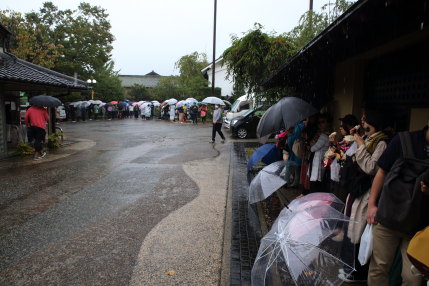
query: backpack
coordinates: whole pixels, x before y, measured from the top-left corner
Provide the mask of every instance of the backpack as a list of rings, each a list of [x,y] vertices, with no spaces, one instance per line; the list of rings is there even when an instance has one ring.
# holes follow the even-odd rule
[[[428,225],[428,219],[429,197],[421,192],[421,188],[420,181],[425,180],[425,176],[428,176],[429,168],[429,160],[415,159],[409,132],[400,132],[399,135],[403,153],[403,157],[396,160],[385,179],[380,198],[377,211],[376,218],[381,224],[394,230],[413,235],[424,227]]]
[[[361,169],[356,161],[354,156],[347,156],[345,161],[343,162],[339,172],[340,180],[340,186],[347,190],[353,198],[359,198],[369,190],[371,186],[372,182],[372,176],[367,174]]]

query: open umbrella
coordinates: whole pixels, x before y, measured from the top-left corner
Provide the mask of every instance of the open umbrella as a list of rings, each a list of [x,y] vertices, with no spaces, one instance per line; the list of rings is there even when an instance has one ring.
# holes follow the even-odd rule
[[[282,159],[282,154],[281,150],[277,149],[274,143],[269,143],[271,144],[265,144],[260,147],[254,151],[254,152],[250,158],[247,165],[248,170],[250,170],[254,165],[260,161],[268,165],[274,162],[278,161]]]
[[[230,106],[232,105],[231,102],[230,102],[226,100],[222,100],[224,103]]]
[[[282,285],[340,285],[344,282],[337,277],[341,268],[347,276],[354,270],[354,265],[343,260],[340,255],[344,243],[330,240],[339,226],[344,228],[348,223],[352,223],[346,216],[331,205],[329,201],[320,200],[313,205],[305,207],[299,207],[299,201],[295,206],[299,210],[287,208],[283,209],[270,231],[262,240],[251,274],[252,285],[256,286],[263,285],[270,285],[274,276],[282,281]]]
[[[313,106],[301,99],[297,97],[285,97],[278,102],[274,105],[269,108],[264,114],[258,124],[256,132],[258,137],[262,137],[278,131],[281,129],[288,129],[292,127],[302,120],[318,112]]]
[[[273,163],[263,168],[253,179],[250,184],[249,189],[249,203],[252,204],[265,199],[269,197],[273,193],[281,187],[287,183],[284,179],[279,176],[281,172],[287,163],[287,161],[282,160]]]
[[[126,108],[128,105],[126,102],[122,101],[117,104],[118,108]]]
[[[62,102],[57,98],[50,96],[42,95],[38,95],[40,96],[34,96],[29,99],[29,103],[32,105],[44,107],[56,107],[62,105]]]
[[[194,98],[188,98],[184,101],[191,103],[196,102],[194,103],[199,103],[197,102],[199,101]]]
[[[176,103],[176,107],[180,107],[186,104],[186,101],[182,100]]]
[[[225,104],[222,99],[215,97],[207,97],[201,102],[209,104],[215,104],[224,106]]]
[[[177,100],[173,98],[172,98],[168,100],[167,101],[168,106],[169,105],[173,105],[177,103]]]
[[[158,102],[160,101],[155,100],[151,102],[153,103],[152,104],[155,106],[159,106],[162,105]]]
[[[111,101],[110,103],[114,105],[118,104],[118,101]]]

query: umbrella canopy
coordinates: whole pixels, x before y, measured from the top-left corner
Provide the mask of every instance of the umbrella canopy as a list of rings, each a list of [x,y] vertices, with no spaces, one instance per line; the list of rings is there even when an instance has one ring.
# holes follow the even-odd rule
[[[225,104],[222,99],[215,97],[207,97],[201,102],[204,103],[211,104],[215,104],[224,106]]]
[[[153,102],[152,100],[152,104],[155,106],[160,106],[161,104],[160,105],[159,101],[154,100]]]
[[[83,102],[81,101],[77,101],[79,102],[73,102],[69,104],[72,106],[77,107]]]
[[[318,112],[313,106],[301,99],[296,97],[285,97],[278,102],[274,105],[269,108],[264,114],[258,124],[256,132],[259,138],[281,130],[282,129],[288,129],[292,127],[302,120]]]
[[[98,105],[104,103],[100,100],[92,100],[92,104]]]
[[[249,203],[252,204],[265,199],[269,197],[273,193],[281,187],[287,183],[284,179],[279,176],[281,172],[287,163],[287,161],[282,160],[273,163],[263,168],[253,179],[250,184],[249,189]]]
[[[344,229],[351,220],[326,201],[320,200],[315,205],[305,207],[294,201],[299,210],[287,208],[283,209],[270,231],[262,240],[255,263],[252,269],[252,285],[267,285],[275,272],[286,285],[340,285],[344,282],[338,278],[339,269],[343,269],[346,276],[354,270],[354,264],[340,258],[341,248],[346,245],[341,242],[334,241],[330,238],[334,236],[334,230],[340,228]]]
[[[231,106],[232,105],[231,102],[230,102],[226,100],[222,100],[224,103]]]
[[[254,165],[260,161],[268,165],[272,163],[277,161],[282,160],[282,154],[281,150],[277,149],[274,143],[269,143],[271,144],[267,144],[263,145],[257,149],[255,151],[250,158],[247,165],[248,170],[250,170]]]
[[[194,98],[188,98],[184,101],[191,103],[195,103],[193,102],[197,103],[199,103],[197,102],[199,101]]]
[[[172,98],[168,100],[167,101],[168,106],[169,105],[173,105],[177,103],[178,101],[176,99]]]
[[[126,108],[128,105],[126,102],[122,101],[117,104],[118,108]]]
[[[79,106],[81,107],[85,107],[85,108],[89,106],[90,106],[91,103],[87,101],[82,101]]]
[[[186,101],[182,100],[176,103],[176,107],[180,107],[186,104]]]
[[[29,99],[29,103],[32,105],[44,107],[56,107],[62,105],[62,102],[57,98],[50,96],[42,95],[38,95],[40,96],[34,96]]]
[[[111,101],[110,103],[114,105],[118,104],[118,101]]]

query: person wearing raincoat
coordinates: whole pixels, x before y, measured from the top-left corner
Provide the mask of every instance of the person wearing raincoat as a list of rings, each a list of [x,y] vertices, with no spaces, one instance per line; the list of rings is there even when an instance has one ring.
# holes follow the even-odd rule
[[[175,105],[170,105],[170,112],[169,110],[170,121],[173,121],[171,122],[175,121]]]
[[[151,116],[151,105],[146,105],[144,109],[144,112],[145,120],[149,120]]]

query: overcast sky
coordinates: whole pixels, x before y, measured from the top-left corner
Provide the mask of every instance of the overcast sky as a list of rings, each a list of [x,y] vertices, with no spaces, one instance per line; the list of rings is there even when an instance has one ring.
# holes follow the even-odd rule
[[[182,57],[195,51],[207,54],[209,63],[212,61],[213,49],[213,22],[214,0],[90,0],[86,2],[94,6],[99,6],[107,10],[112,27],[111,32],[115,38],[113,45],[113,59],[115,63],[115,69],[120,71],[120,74],[135,75],[142,75],[154,71],[162,75],[177,75],[179,71],[174,69],[174,63]],[[289,31],[298,24],[299,18],[309,8],[309,0],[217,0],[217,23],[216,58],[220,56],[224,50],[230,46],[232,33],[241,37],[243,32],[250,30],[255,22],[262,24],[267,32],[274,31],[278,34]],[[2,0],[1,9],[9,9],[23,13],[33,10],[38,11],[44,0]],[[60,9],[76,9],[81,1],[77,0],[52,1]],[[330,0],[314,0],[314,8],[318,10]]]

